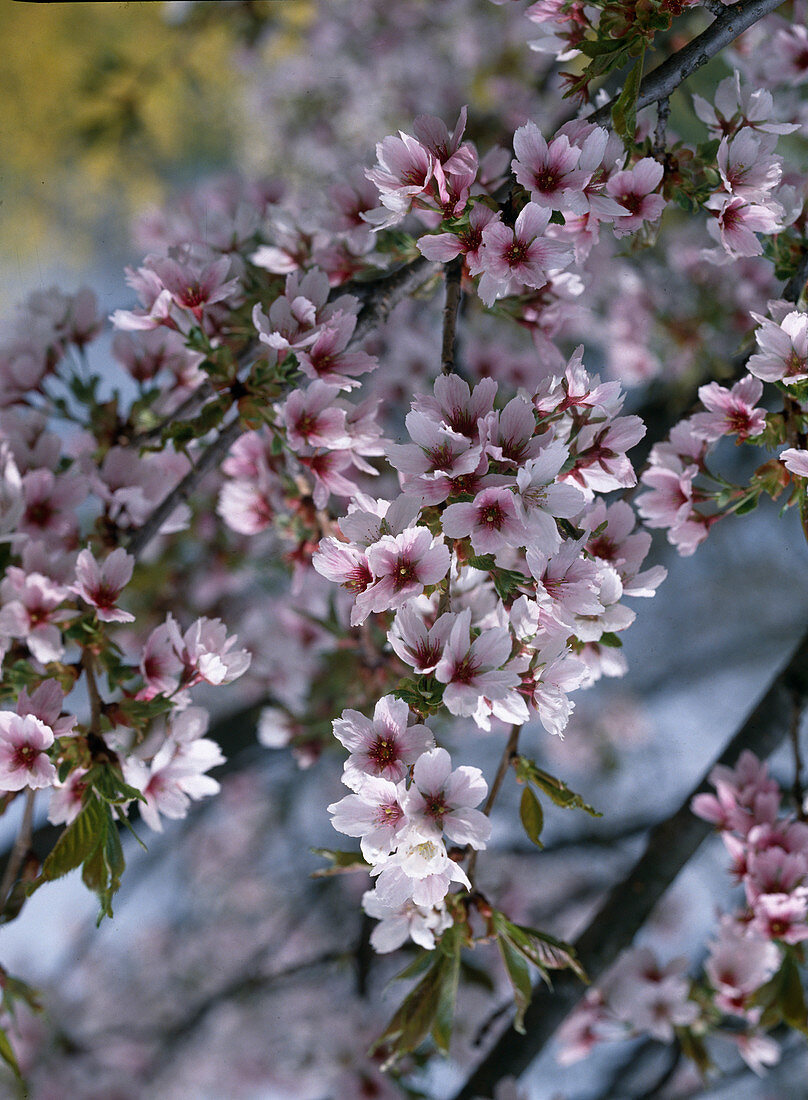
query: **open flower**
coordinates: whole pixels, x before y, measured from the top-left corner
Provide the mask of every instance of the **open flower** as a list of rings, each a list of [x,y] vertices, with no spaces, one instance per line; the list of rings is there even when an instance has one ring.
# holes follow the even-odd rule
[[[30,714],[23,716],[4,711],[0,715],[0,790],[17,791],[27,787],[38,789],[52,786],[57,780],[56,769],[46,753],[55,740],[52,729],[39,719]]]
[[[115,605],[122,590],[131,578],[135,559],[121,547],[112,552],[100,567],[90,549],[82,550],[78,556],[76,566],[76,584],[69,589],[95,608],[98,619],[105,622],[133,622],[135,617],[130,613],[119,609]]]

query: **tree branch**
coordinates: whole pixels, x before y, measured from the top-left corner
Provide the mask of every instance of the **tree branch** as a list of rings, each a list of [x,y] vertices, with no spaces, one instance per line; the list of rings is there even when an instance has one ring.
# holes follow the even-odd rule
[[[671,883],[712,830],[709,824],[691,813],[690,802],[695,795],[710,788],[706,780],[713,763],[674,814],[651,830],[646,850],[622,882],[616,885],[574,945],[580,961],[592,981],[597,981],[629,945]],[[496,1083],[506,1073],[517,1075],[523,1073],[583,996],[584,988],[570,970],[554,975],[554,990],[550,994],[544,986],[535,987],[533,1000],[525,1015],[525,1035],[507,1030],[452,1100],[469,1100],[476,1096],[490,1095]],[[788,734],[795,697],[804,706],[808,700],[808,637],[806,633],[783,670],[773,679],[767,692],[739,728],[716,763],[733,768],[742,752],[749,749],[762,758],[768,757]]]
[[[708,28],[656,68],[642,80],[636,106],[638,110],[667,97],[699,68],[762,18],[780,6],[784,0],[748,0],[725,8]],[[601,125],[610,125],[611,112],[619,97],[615,96],[587,119]]]
[[[445,279],[446,287],[443,314],[443,323],[441,357],[441,368],[443,374],[453,374],[455,369],[455,351],[457,316],[460,303],[463,265],[464,259],[462,255],[447,263],[445,269]]]
[[[499,764],[497,772],[493,781],[486,801],[482,811],[484,815],[489,816],[497,797],[507,772],[511,765],[516,754],[521,729],[521,725],[513,725]],[[473,880],[478,854],[477,849],[473,849],[470,856],[467,871],[469,879],[473,884]]]
[[[32,840],[32,834],[33,812],[36,793],[35,789],[27,789],[23,817],[3,874],[2,882],[0,882],[0,910],[4,909],[17,878],[18,873],[25,857],[30,848]]]
[[[188,500],[206,474],[216,467],[227,451],[243,431],[240,419],[236,416],[201,453],[193,467],[178,484],[151,513],[145,523],[131,534],[126,543],[126,549],[137,558],[148,544],[179,505]]]
[[[139,556],[179,504],[187,501],[205,475],[212,470],[243,431],[237,416],[220,433],[200,454],[191,470],[154,510],[143,525],[129,535],[126,547],[135,557]],[[440,265],[420,257],[390,276],[362,285],[366,291],[366,300],[359,313],[357,324],[348,347],[356,346],[380,321],[385,319],[394,306],[404,297],[428,279]],[[349,284],[337,288],[340,295],[349,291]],[[200,389],[206,388],[204,382]]]

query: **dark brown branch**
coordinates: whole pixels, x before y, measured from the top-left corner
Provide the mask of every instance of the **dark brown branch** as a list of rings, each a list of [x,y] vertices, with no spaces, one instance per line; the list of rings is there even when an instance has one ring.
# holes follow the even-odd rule
[[[127,550],[137,558],[148,544],[179,505],[188,500],[206,474],[216,467],[231,446],[243,431],[239,418],[235,417],[200,454],[192,468],[179,483],[152,512],[144,524],[133,532],[126,543]]]
[[[459,256],[445,265],[445,279],[446,283],[445,302],[443,312],[443,323],[441,357],[441,368],[443,374],[453,374],[455,369],[455,351],[457,316],[460,303],[463,265],[463,256]]]
[[[708,28],[646,76],[641,82],[637,105],[637,110],[666,98],[698,69],[758,21],[781,5],[784,0],[747,0],[725,8]],[[589,121],[602,125],[610,125],[611,112],[619,97],[615,97],[589,117]]]
[[[352,293],[356,294],[364,299],[364,304],[358,315],[357,325],[351,340],[352,345],[362,340],[379,324],[385,320],[395,305],[426,282],[439,269],[441,265],[424,257],[419,257],[392,274],[369,284],[345,284],[337,289],[339,294]]]
[[[32,837],[33,812],[36,793],[32,788],[26,792],[23,817],[6,865],[0,885],[0,911],[4,908],[15,883],[24,859],[31,847]]]
[[[689,792],[676,812],[652,830],[645,851],[622,882],[616,885],[574,945],[581,963],[592,981],[597,981],[629,945],[665,892],[711,831],[709,824],[691,813],[690,802],[696,794],[710,789],[707,779],[712,763],[697,786]],[[554,976],[554,988],[551,993],[543,986],[534,989],[534,998],[525,1016],[525,1035],[507,1030],[453,1099],[464,1100],[491,1094],[496,1082],[507,1073],[518,1076],[523,1073],[583,996],[584,987],[569,970]],[[770,687],[731,740],[716,763],[733,768],[744,750],[750,750],[762,758],[769,756],[788,734],[795,697],[803,707],[808,701],[808,634],[805,635],[783,670],[772,680]]]
[[[513,725],[509,737],[502,755],[497,772],[493,781],[486,801],[482,811],[485,815],[489,816],[496,800],[507,772],[512,764],[516,754],[521,729],[521,725]],[[476,868],[477,850],[473,849],[470,855],[467,871],[469,879],[473,882],[474,873]]]

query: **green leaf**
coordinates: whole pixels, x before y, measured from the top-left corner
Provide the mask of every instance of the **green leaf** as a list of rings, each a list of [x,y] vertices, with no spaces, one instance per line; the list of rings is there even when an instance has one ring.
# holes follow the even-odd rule
[[[521,1034],[525,1034],[524,1021],[524,1014],[532,999],[532,984],[528,966],[522,955],[515,947],[512,942],[505,933],[500,933],[497,938],[497,944],[504,963],[508,977],[512,985],[516,1007],[516,1014],[513,1025],[514,1029]]]
[[[90,856],[85,860],[82,873],[82,880],[87,887],[98,895],[101,907],[97,923],[100,924],[104,916],[113,917],[112,898],[119,888],[125,864],[121,842],[117,827],[109,808],[105,814],[104,827],[98,845]]]
[[[621,93],[611,112],[614,126],[626,146],[633,144],[636,128],[636,118],[637,102],[643,73],[645,50],[644,47],[636,63],[628,73]]]
[[[529,839],[540,848],[544,848],[540,838],[543,826],[543,813],[541,805],[530,787],[526,786],[523,791],[520,804],[520,816],[522,824]]]
[[[759,498],[757,495],[753,495],[741,503],[735,510],[735,514],[740,516],[749,513],[757,508],[759,502]]]
[[[601,817],[601,813],[585,802],[583,798],[571,790],[564,782],[541,769],[530,758],[519,756],[516,761],[516,771],[518,781],[531,784],[548,797],[557,805],[571,809],[581,809],[592,816]]]
[[[606,632],[599,638],[599,644],[602,645],[613,648],[622,648],[623,643],[622,642],[618,635],[612,632]]]
[[[39,877],[28,888],[29,895],[46,882],[55,880],[83,865],[82,878],[85,884],[98,895],[101,906],[99,921],[105,916],[112,916],[111,898],[118,891],[125,863],[117,827],[110,805],[91,795],[87,802],[76,818],[63,832],[44,862]]]
[[[72,823],[67,826],[44,861],[40,874],[37,879],[29,888],[30,894],[46,881],[52,881],[61,877],[80,866],[93,852],[100,842],[104,826],[105,809],[98,799],[91,797]]]
[[[419,976],[434,963],[434,954],[432,950],[422,949],[411,962],[402,970],[394,976],[393,980],[408,980]]]
[[[513,941],[520,951],[540,969],[571,969],[583,982],[588,984],[588,978],[578,959],[574,948],[569,944],[546,933],[527,926],[514,925],[511,933]]]
[[[0,1028],[0,1057],[10,1068],[19,1082],[23,1082],[22,1074],[14,1051],[7,1034],[3,1028]]]
[[[793,954],[789,952],[786,956],[781,971],[781,986],[779,1000],[779,1004],[784,1022],[808,1036],[808,1013],[799,968]]]
[[[370,866],[365,860],[361,853],[320,848],[310,848],[311,852],[330,861],[331,866],[319,869],[312,872],[311,878],[321,878],[361,870],[369,870]]]
[[[440,1052],[448,1056],[452,1031],[459,978],[461,949],[461,929],[459,925],[454,925],[445,932],[438,947],[445,961],[436,1015],[431,1031],[432,1038]]]
[[[389,1048],[389,1054],[383,1068],[389,1068],[404,1054],[412,1052],[431,1035],[439,1051],[448,1052],[459,976],[462,928],[454,926],[445,932],[433,955],[431,965],[421,980],[410,992],[396,1011],[382,1034],[371,1047],[370,1055],[384,1047]]]

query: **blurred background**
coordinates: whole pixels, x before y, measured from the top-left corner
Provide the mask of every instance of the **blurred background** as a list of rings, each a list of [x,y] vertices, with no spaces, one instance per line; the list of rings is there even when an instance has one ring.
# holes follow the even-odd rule
[[[311,879],[322,863],[311,847],[340,847],[324,807],[341,796],[339,753],[319,750],[324,714],[309,752],[266,749],[254,737],[260,704],[274,701],[303,714],[312,682],[335,672],[337,658],[306,615],[327,605],[325,586],[304,594],[296,611],[283,601],[281,573],[267,544],[265,570],[254,564],[250,592],[227,590],[228,547],[220,547],[221,576],[200,578],[189,612],[221,615],[257,653],[249,683],[234,686],[212,728],[228,756],[219,796],[127,850],[128,869],[113,921],[95,930],[96,901],[71,877],[34,896],[20,921],[0,930],[0,960],[8,970],[39,986],[45,1012],[25,1018],[20,1054],[35,1100],[159,1098],[163,1100],[345,1100],[402,1095],[365,1055],[398,993],[385,983],[407,960],[373,957],[359,908],[364,876]],[[469,104],[469,134],[483,152],[532,117],[548,134],[570,111],[546,56],[529,50],[524,4],[469,0],[278,0],[258,3],[0,5],[0,102],[0,318],[32,290],[94,288],[103,313],[134,304],[122,272],[159,242],[166,218],[181,219],[192,188],[204,198],[233,177],[273,189],[304,226],[322,214],[329,185],[374,162],[374,144],[423,113],[436,113],[452,127],[462,105]],[[516,785],[506,786],[493,823],[499,855],[480,858],[480,883],[515,917],[571,940],[639,852],[648,826],[669,814],[720,749],[794,645],[806,623],[805,545],[793,515],[779,520],[774,506],[720,525],[694,559],[680,559],[659,539],[648,564],[664,563],[671,573],[653,601],[644,601],[625,641],[626,677],[602,680],[581,696],[563,742],[532,726],[524,737],[535,757],[604,813],[601,819],[549,812],[542,855],[517,834]],[[724,283],[698,259],[699,232],[687,230],[638,257],[607,252],[593,265],[609,285],[575,301],[549,337],[566,353],[586,339],[588,366],[632,384],[631,407],[652,409],[657,437],[692,400],[699,380],[721,376],[748,334],[748,307],[761,308],[777,288],[767,261],[743,261]],[[790,1045],[764,1085],[726,1052],[727,1078],[707,1087],[685,1068],[657,1089],[668,1067],[663,1046],[640,1041],[606,1045],[583,1063],[562,1067],[550,1048],[524,1081],[529,1100],[586,1100],[675,1095],[782,1098],[808,1076],[804,1050]],[[721,845],[707,845],[677,882],[641,936],[666,959],[684,953],[696,968],[719,907],[734,905]],[[494,948],[465,973],[452,1061],[413,1072],[416,1094],[439,1099],[452,1093],[489,1034],[491,1006],[509,1004]],[[439,351],[439,303],[425,301],[399,309],[379,338],[390,359],[381,394],[411,393],[436,375]],[[514,388],[547,372],[549,349],[470,309],[459,334],[469,378],[491,373]],[[441,738],[491,775],[502,750],[503,733],[445,727]],[[674,103],[671,127],[686,138],[697,128],[686,103]],[[705,95],[729,69],[717,61],[698,77]],[[101,343],[93,368],[106,375],[118,370]],[[790,758],[783,753],[772,767],[789,784]],[[17,1096],[10,1077],[0,1095]]]

